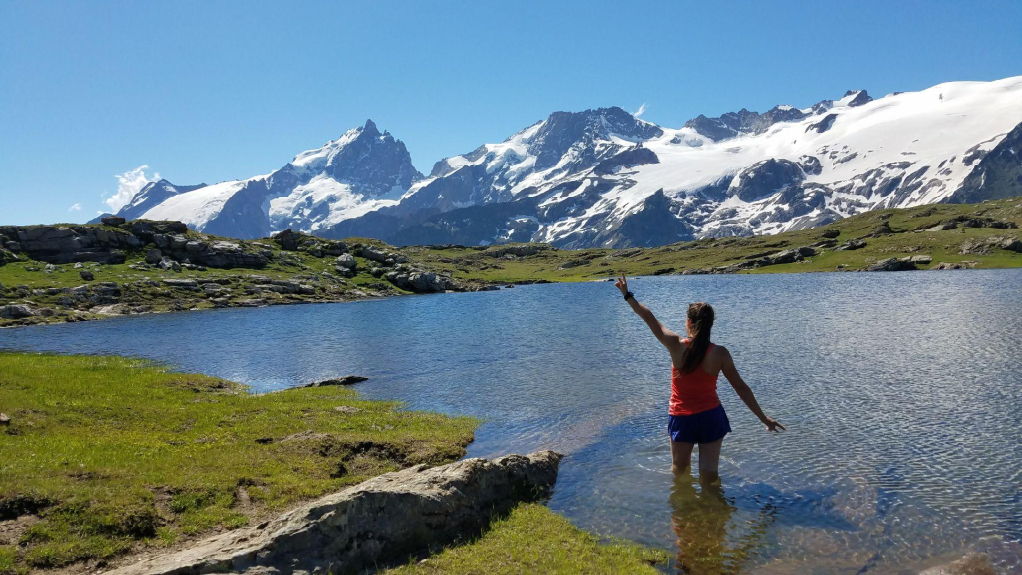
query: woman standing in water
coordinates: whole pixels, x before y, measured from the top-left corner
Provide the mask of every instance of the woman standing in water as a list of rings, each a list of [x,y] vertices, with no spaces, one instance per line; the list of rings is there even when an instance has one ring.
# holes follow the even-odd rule
[[[672,362],[672,391],[669,406],[668,431],[671,442],[672,470],[676,475],[688,471],[694,446],[699,444],[699,469],[701,483],[714,482],[718,477],[719,454],[724,436],[731,431],[729,421],[717,395],[716,386],[718,376],[722,372],[744,403],[772,433],[786,428],[763,413],[750,387],[742,380],[727,349],[711,343],[710,336],[714,318],[713,308],[707,303],[693,303],[688,308],[686,325],[687,337],[683,338],[662,325],[648,308],[637,301],[628,289],[626,277],[622,275],[615,284],[631,307],[645,322],[659,341],[669,351]]]

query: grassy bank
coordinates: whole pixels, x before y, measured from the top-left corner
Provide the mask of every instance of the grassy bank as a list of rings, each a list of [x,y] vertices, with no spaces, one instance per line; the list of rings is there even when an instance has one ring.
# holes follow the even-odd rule
[[[219,529],[238,527],[306,500],[383,473],[420,462],[439,464],[460,458],[472,438],[476,420],[401,410],[397,403],[361,400],[355,391],[340,387],[301,388],[265,395],[251,395],[239,384],[201,375],[176,373],[142,361],[122,358],[0,353],[0,410],[12,419],[0,433],[0,573],[53,568],[84,561],[86,566],[135,550],[169,545]]]
[[[348,246],[368,245],[406,261],[389,265],[357,256],[354,276],[339,277],[335,257],[322,252],[320,240],[305,235],[297,248],[286,250],[274,240],[234,241],[249,251],[261,250],[268,255],[268,264],[258,269],[162,269],[145,263],[145,250],[128,251],[122,264],[50,265],[22,258],[0,266],[0,306],[25,306],[32,311],[31,317],[0,318],[0,327],[101,318],[111,315],[230,307],[342,301],[411,293],[387,279],[389,270],[425,270],[451,277],[459,289],[476,289],[489,285],[543,281],[588,281],[618,274],[655,275],[694,273],[779,273],[862,270],[886,258],[929,257],[927,263],[917,263],[917,269],[1022,267],[1022,253],[1004,248],[1005,242],[1022,238],[1022,197],[968,205],[935,205],[869,212],[821,228],[788,232],[772,236],[714,238],[650,248],[563,250],[540,244],[517,244],[509,246],[414,246],[395,248],[366,238],[347,238]],[[794,262],[759,264],[785,250],[812,248]],[[217,240],[191,231],[181,234],[182,240]],[[198,285],[174,285],[166,280],[194,280]],[[92,272],[94,280],[83,280],[80,271]],[[857,249],[839,249],[851,241],[858,243]],[[292,286],[266,285],[289,281]]]
[[[554,573],[575,574],[658,573],[655,565],[667,563],[667,552],[624,542],[601,543],[597,537],[573,526],[566,520],[541,505],[526,504],[518,507],[506,518],[493,523],[488,531],[474,542],[452,548],[418,563],[386,571],[387,575],[466,574],[490,573],[507,574],[532,573]]]
[[[0,327],[98,319],[115,315],[239,307],[326,302],[338,302],[413,293],[369,273],[378,263],[356,256],[356,273],[350,277],[340,277],[334,256],[302,249],[286,250],[271,240],[244,241],[205,235],[189,231],[179,235],[186,240],[228,241],[268,254],[268,264],[258,268],[235,267],[228,269],[164,269],[146,263],[146,249],[127,250],[125,263],[105,264],[89,262],[50,265],[24,256],[0,264],[0,305],[26,305],[37,313],[27,318],[0,318]],[[167,281],[193,280],[199,285],[168,285]],[[364,244],[385,247],[382,242],[362,238]],[[267,284],[290,282],[289,290]],[[92,273],[92,280],[83,280],[82,271]],[[469,281],[466,290],[476,287]],[[302,292],[293,290],[300,285]]]

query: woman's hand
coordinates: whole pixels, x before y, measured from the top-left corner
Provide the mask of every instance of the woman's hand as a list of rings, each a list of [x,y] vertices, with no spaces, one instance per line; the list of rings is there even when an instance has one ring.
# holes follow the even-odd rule
[[[769,432],[778,432],[778,430],[786,431],[785,427],[769,416],[765,416],[763,422]]]
[[[623,273],[614,285],[620,290],[622,296],[626,295],[628,291],[627,280]]]

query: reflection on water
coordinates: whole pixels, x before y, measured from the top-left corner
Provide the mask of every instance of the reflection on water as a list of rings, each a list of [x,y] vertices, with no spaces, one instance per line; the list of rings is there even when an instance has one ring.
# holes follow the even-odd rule
[[[686,474],[676,478],[672,487],[669,500],[672,528],[677,540],[678,551],[675,564],[677,569],[682,572],[696,574],[728,572],[738,572],[743,563],[728,545],[728,529],[734,509],[733,503],[726,498],[720,481],[697,487],[694,478]]]
[[[261,391],[354,372],[372,378],[358,389],[370,397],[403,399],[410,407],[484,417],[469,454],[478,457],[550,446],[567,453],[550,506],[583,528],[676,550],[685,569],[787,573],[912,572],[972,551],[988,552],[1002,572],[1022,568],[1022,270],[995,271],[636,278],[631,288],[669,327],[680,328],[689,301],[708,300],[718,311],[714,339],[728,348],[765,409],[790,429],[786,434],[767,434],[724,382],[720,394],[735,431],[724,440],[721,463],[722,489],[716,493],[674,483],[665,429],[670,367],[667,355],[608,283],[527,286],[513,290],[337,304],[172,314],[0,331],[0,347],[69,352],[130,354],[161,360],[181,368],[246,382]]]

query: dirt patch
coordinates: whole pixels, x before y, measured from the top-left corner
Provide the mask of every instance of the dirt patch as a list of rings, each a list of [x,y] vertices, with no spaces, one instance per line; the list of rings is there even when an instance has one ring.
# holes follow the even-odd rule
[[[24,515],[15,519],[0,521],[0,545],[17,545],[25,532],[41,519],[35,515]]]

